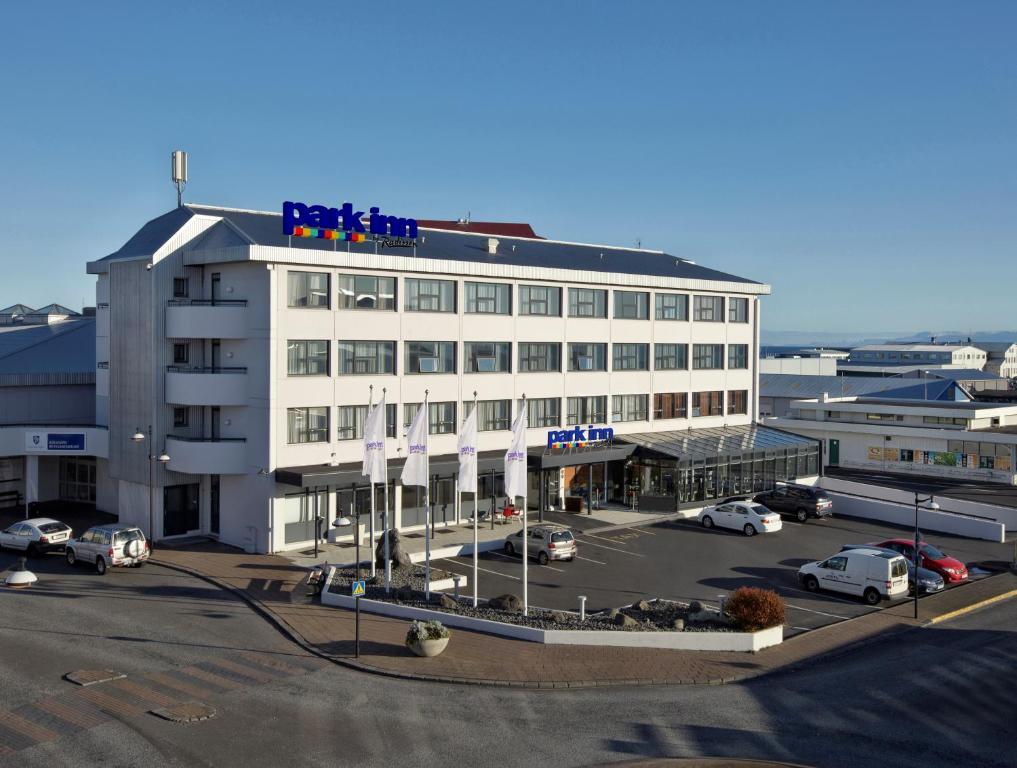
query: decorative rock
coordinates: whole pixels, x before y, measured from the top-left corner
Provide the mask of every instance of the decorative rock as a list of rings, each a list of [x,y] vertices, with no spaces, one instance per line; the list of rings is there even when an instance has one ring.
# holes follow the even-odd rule
[[[673,623],[673,627],[674,631],[684,631],[685,627],[685,621],[680,618],[676,618]]]
[[[443,593],[438,593],[437,602],[441,608],[449,610],[455,610],[458,606],[458,602],[451,597]]]
[[[625,627],[634,627],[638,625],[638,622],[634,619],[626,614],[618,612],[613,622],[618,626]]]
[[[411,601],[414,597],[414,590],[408,585],[404,585],[404,586],[397,588],[394,593],[396,599],[402,601]]]
[[[403,549],[398,531],[394,529],[390,529],[384,535],[379,538],[375,551],[375,560],[378,567],[384,567],[385,538],[389,540],[389,553],[393,569],[406,568],[413,567],[409,554]]]
[[[551,620],[555,623],[560,624],[568,622],[569,618],[567,614],[561,611],[551,611]]]
[[[649,612],[651,608],[648,602],[644,600],[639,600],[631,606],[632,610],[639,611],[644,613]]]
[[[522,600],[516,595],[507,593],[491,599],[488,606],[495,609],[511,612],[518,612],[522,610]]]
[[[617,609],[610,609],[606,615],[609,620],[617,622],[617,619],[620,613]]]
[[[701,612],[703,608],[702,604],[698,601],[693,601],[688,605],[688,610],[689,614],[693,614]]]

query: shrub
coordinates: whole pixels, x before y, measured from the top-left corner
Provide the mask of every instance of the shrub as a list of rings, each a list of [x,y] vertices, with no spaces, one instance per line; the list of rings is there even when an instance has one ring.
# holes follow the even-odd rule
[[[406,636],[406,644],[409,645],[416,642],[421,642],[425,640],[440,639],[450,637],[450,632],[440,621],[434,620],[423,622],[414,619]]]
[[[784,624],[785,618],[785,602],[775,591],[752,587],[739,587],[725,603],[725,612],[739,629],[746,631],[756,631]]]

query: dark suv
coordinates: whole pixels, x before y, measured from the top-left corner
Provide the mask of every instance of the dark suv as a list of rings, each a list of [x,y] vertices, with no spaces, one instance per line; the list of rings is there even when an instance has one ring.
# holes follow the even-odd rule
[[[810,517],[819,518],[831,516],[833,511],[833,503],[824,490],[807,486],[789,485],[783,485],[756,495],[753,500],[776,512],[792,515],[800,522],[806,522]]]

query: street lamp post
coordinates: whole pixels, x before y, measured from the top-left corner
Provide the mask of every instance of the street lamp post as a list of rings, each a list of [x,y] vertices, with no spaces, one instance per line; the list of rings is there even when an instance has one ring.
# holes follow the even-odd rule
[[[154,523],[154,467],[156,461],[163,464],[168,463],[172,458],[165,453],[155,456],[152,440],[152,426],[148,424],[147,435],[149,447],[149,453],[148,457],[149,463],[149,545],[151,548],[155,538]],[[141,432],[139,427],[131,438],[133,442],[140,443],[146,440],[146,434]]]
[[[918,610],[919,582],[918,573],[920,558],[919,504],[923,504],[925,509],[932,511],[937,511],[941,508],[934,500],[934,495],[930,495],[926,498],[920,498],[918,493],[915,491],[914,505],[915,509],[914,533],[913,568],[914,580],[914,618],[918,619]]]

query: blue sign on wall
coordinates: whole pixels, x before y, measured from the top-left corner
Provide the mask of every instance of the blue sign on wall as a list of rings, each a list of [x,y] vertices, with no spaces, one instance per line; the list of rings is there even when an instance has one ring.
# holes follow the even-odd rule
[[[85,451],[85,433],[47,433],[47,450],[54,451]]]

